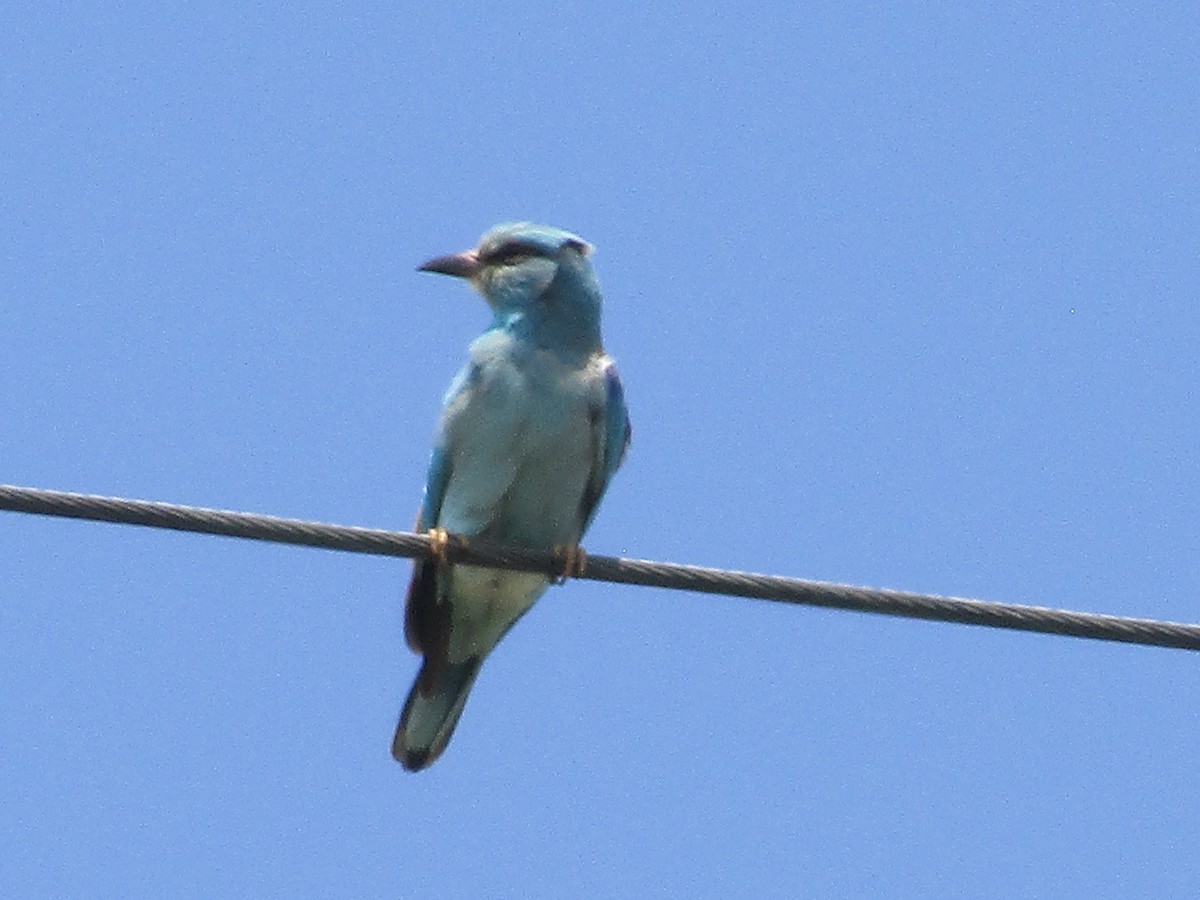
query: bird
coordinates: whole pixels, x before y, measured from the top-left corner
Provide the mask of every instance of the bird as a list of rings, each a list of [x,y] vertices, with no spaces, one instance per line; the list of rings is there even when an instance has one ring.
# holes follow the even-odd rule
[[[622,385],[613,359],[604,350],[601,335],[601,291],[590,261],[592,246],[570,231],[526,222],[508,222],[489,229],[473,249],[429,259],[417,270],[465,279],[488,301],[492,323],[469,347],[468,360],[446,392],[415,530],[430,532],[433,555],[415,562],[406,599],[404,623],[406,642],[423,660],[402,710],[391,748],[393,757],[411,772],[426,768],[441,755],[454,731],[483,661],[514,624],[533,606],[552,580],[549,574],[510,571],[446,562],[447,539],[478,539],[534,550],[551,550],[563,554],[565,578],[584,556],[579,544],[630,444],[631,428]]]

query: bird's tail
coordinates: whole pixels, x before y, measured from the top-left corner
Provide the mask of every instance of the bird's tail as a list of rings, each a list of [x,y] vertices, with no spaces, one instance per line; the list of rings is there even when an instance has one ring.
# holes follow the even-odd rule
[[[451,738],[479,669],[481,661],[479,657],[472,657],[460,663],[439,662],[434,679],[429,677],[432,673],[430,660],[427,656],[405,703],[392,744],[392,756],[408,770],[415,771],[425,768],[437,759]]]

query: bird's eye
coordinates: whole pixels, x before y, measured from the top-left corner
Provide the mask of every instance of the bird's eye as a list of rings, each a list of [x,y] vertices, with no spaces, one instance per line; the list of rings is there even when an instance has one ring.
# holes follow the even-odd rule
[[[492,253],[488,255],[487,261],[488,265],[509,266],[518,264],[528,259],[533,255],[526,247],[516,244],[510,244],[498,248]]]

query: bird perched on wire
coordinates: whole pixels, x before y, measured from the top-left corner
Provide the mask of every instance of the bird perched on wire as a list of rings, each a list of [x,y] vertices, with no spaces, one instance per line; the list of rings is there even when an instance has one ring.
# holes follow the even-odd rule
[[[527,223],[509,223],[488,230],[475,249],[432,259],[418,269],[464,278],[485,297],[495,315],[489,328],[470,345],[469,361],[447,390],[416,529],[429,529],[435,546],[434,559],[416,561],[406,601],[405,634],[410,647],[424,658],[404,707],[392,745],[392,755],[409,770],[421,770],[439,757],[451,737],[484,658],[545,590],[550,576],[447,563],[443,554],[449,534],[562,553],[565,575],[578,574],[583,558],[579,543],[628,447],[631,431],[618,373],[601,343],[601,293],[589,260],[591,246],[568,231]]]

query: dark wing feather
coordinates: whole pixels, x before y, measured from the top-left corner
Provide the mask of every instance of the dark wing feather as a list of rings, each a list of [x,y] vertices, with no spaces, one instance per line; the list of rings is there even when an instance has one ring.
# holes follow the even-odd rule
[[[590,422],[595,450],[593,467],[581,503],[581,532],[586,530],[595,514],[609,482],[623,461],[631,439],[631,428],[622,387],[616,367],[610,363],[605,370],[605,394],[603,406],[591,409]]]

